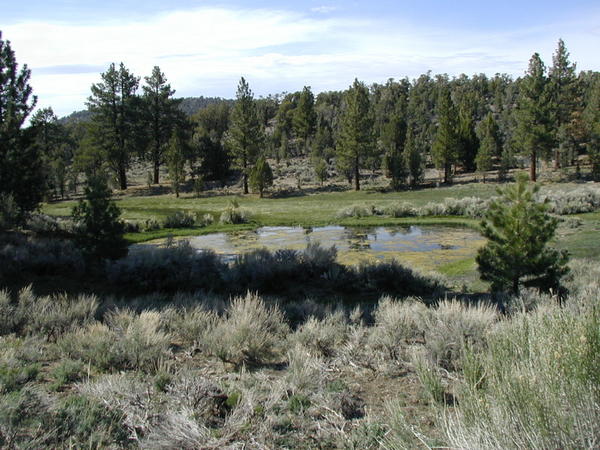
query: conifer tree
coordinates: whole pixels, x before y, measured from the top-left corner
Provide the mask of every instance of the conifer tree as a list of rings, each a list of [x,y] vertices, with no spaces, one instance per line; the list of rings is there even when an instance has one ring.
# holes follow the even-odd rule
[[[566,252],[560,252],[546,246],[554,236],[559,220],[547,214],[547,204],[536,201],[536,195],[539,190],[537,185],[529,186],[525,176],[521,176],[515,184],[499,192],[502,196],[491,203],[488,212],[481,224],[482,233],[488,240],[487,244],[479,250],[476,259],[481,278],[491,282],[491,287],[493,292],[504,291],[517,295],[521,285],[536,287],[541,290],[559,292],[560,280],[568,271],[567,263],[568,259]]]
[[[572,138],[568,125],[576,109],[577,91],[577,86],[576,65],[569,62],[569,54],[563,40],[559,38],[557,49],[553,56],[553,65],[549,70],[548,85],[551,119],[555,152],[554,156],[555,168],[561,167],[561,150],[565,149],[569,146],[569,142]]]
[[[411,187],[415,187],[423,178],[423,163],[421,153],[417,147],[415,140],[412,126],[408,126],[408,128],[404,152],[404,162],[409,178],[409,183]]]
[[[336,150],[337,156],[341,160],[338,165],[350,170],[353,174],[355,190],[360,190],[360,170],[371,153],[373,148],[373,121],[370,112],[369,92],[365,84],[355,79],[353,84],[346,93],[345,98],[345,109],[343,113],[341,127],[340,136]]]
[[[298,99],[298,104],[294,111],[293,120],[293,124],[296,135],[302,140],[305,150],[305,154],[308,153],[308,145],[310,138],[314,135],[317,119],[314,107],[314,96],[310,88],[310,87],[305,86]]]
[[[466,104],[462,104],[458,109],[458,143],[459,145],[457,158],[465,170],[471,172],[476,168],[476,163],[475,161],[479,146],[479,141],[475,131],[475,125],[473,116],[474,112],[470,106]]]
[[[248,194],[248,177],[258,155],[263,138],[261,125],[258,118],[256,106],[253,95],[246,80],[242,77],[239,83],[236,98],[236,102],[231,113],[229,135],[229,141],[231,146],[232,152],[238,167],[242,170],[244,194]]]
[[[187,143],[182,129],[175,129],[169,141],[166,156],[168,168],[168,172],[176,197],[179,197],[181,184],[185,181],[185,167],[187,148]]]
[[[41,200],[45,190],[46,185],[41,154],[38,147],[35,143],[35,134],[32,130],[23,128],[25,121],[34,108],[37,101],[36,97],[32,95],[32,89],[29,83],[31,73],[26,64],[20,69],[9,41],[4,41],[0,31],[0,198],[11,198],[16,210],[15,218],[19,220],[23,218],[26,212],[35,209]]]
[[[138,143],[137,127],[139,118],[139,107],[135,96],[139,82],[139,78],[134,76],[121,62],[118,70],[113,62],[105,73],[101,74],[102,81],[91,86],[92,95],[88,99],[88,108],[93,114],[94,126],[92,130],[96,142],[105,160],[118,179],[120,189],[125,190],[127,186],[127,173],[132,155]]]
[[[537,159],[541,156],[546,157],[552,144],[550,130],[550,113],[547,101],[548,94],[546,72],[545,66],[539,55],[535,53],[530,60],[528,70],[525,77],[521,81],[517,108],[518,136],[522,152],[530,157],[530,179],[535,182],[537,178]]]
[[[444,171],[444,183],[449,183],[451,179],[451,172],[452,166],[456,161],[460,147],[458,132],[457,112],[451,97],[450,91],[447,86],[441,86],[436,111],[437,112],[438,126],[432,148],[432,155],[437,168]]]
[[[493,161],[494,155],[498,154],[499,149],[498,134],[498,127],[491,112],[490,111],[480,123],[477,130],[479,135],[480,146],[475,160],[477,169],[477,171],[483,174],[483,180],[485,183],[485,172],[492,170],[493,166]]]
[[[273,186],[273,174],[270,166],[264,157],[259,157],[252,169],[250,177],[250,185],[254,191],[258,191],[260,198],[263,198],[264,190],[268,187]]]
[[[123,223],[119,219],[121,212],[111,197],[111,191],[108,186],[104,175],[98,175],[88,178],[85,190],[85,199],[80,200],[77,206],[72,209],[72,216],[77,230],[76,234],[80,246],[88,257],[95,259],[109,258],[114,259],[127,255],[127,243],[123,237],[124,229]]]
[[[147,135],[148,143],[147,153],[148,159],[153,163],[153,184],[159,184],[159,177],[160,167],[164,162],[164,155],[171,135],[180,115],[178,108],[179,101],[172,98],[175,92],[167,82],[167,79],[158,66],[154,66],[151,76],[144,78],[146,83],[143,87],[143,116],[144,128]]]
[[[319,158],[315,164],[314,168],[315,174],[320,183],[321,186],[323,186],[324,182],[327,178],[327,163],[323,158]]]
[[[592,84],[590,97],[583,116],[584,120],[586,137],[586,144],[589,160],[591,167],[591,172],[592,178],[596,181],[600,181],[600,77]]]

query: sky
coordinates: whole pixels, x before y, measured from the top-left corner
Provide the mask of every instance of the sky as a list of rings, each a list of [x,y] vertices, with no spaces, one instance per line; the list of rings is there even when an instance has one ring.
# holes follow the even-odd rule
[[[38,99],[38,107],[52,107],[59,117],[84,108],[92,84],[100,81],[100,75],[113,62],[122,63],[142,81],[156,65],[160,67],[179,96],[216,96],[234,99],[239,78],[245,76],[256,96],[297,91],[307,84],[315,92],[346,89],[355,78],[368,83],[383,83],[390,78],[417,77],[431,69],[433,74],[447,73],[451,76],[504,73],[517,77],[523,74],[533,53],[538,52],[549,67],[559,37],[563,39],[578,70],[600,70],[600,4],[599,0],[543,1],[538,0],[470,1],[399,1],[383,0],[355,1],[299,0],[295,2],[234,0],[213,1],[209,0],[115,0],[93,1],[69,0],[0,0],[0,28],[2,39],[10,41],[19,64],[27,64],[32,72],[30,82]]]

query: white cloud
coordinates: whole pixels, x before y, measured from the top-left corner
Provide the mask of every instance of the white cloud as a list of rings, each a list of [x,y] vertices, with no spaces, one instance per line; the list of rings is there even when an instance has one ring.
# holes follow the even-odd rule
[[[417,24],[381,20],[377,22],[331,16],[312,16],[286,11],[204,8],[185,11],[176,11],[141,22],[134,19],[118,23],[103,23],[92,26],[64,23],[25,22],[3,27],[3,38],[11,40],[19,62],[33,67],[32,84],[42,106],[52,105],[58,114],[67,114],[76,109],[82,109],[92,83],[98,82],[101,69],[94,73],[94,68],[106,68],[112,62],[123,62],[137,76],[149,75],[154,64],[160,66],[179,95],[213,95],[233,97],[240,75],[246,76],[255,92],[260,95],[301,89],[303,85],[311,85],[315,91],[346,88],[355,77],[369,82],[383,82],[390,77],[416,76],[430,69],[435,73],[489,73],[504,72],[519,75],[526,69],[529,57],[537,50],[549,64],[558,37],[564,38],[574,61],[586,61],[578,68],[599,70],[600,57],[595,49],[598,17],[590,17],[578,23],[493,33],[475,32],[464,30],[432,30]]]
[[[319,13],[321,14],[325,14],[330,13],[337,10],[339,8],[332,6],[327,6],[323,5],[325,6],[320,6],[311,8],[311,12]]]

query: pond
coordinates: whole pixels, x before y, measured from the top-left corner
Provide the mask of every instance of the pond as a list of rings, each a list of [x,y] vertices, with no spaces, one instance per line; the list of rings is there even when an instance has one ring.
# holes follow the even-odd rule
[[[195,249],[211,249],[231,261],[235,255],[259,248],[266,248],[272,251],[284,249],[304,250],[309,243],[319,242],[323,246],[335,245],[338,251],[338,261],[344,264],[353,265],[361,262],[388,261],[395,259],[408,266],[426,270],[433,270],[438,266],[472,257],[485,240],[479,233],[471,229],[438,226],[382,227],[366,228],[333,226],[311,228],[293,227],[263,227],[256,230],[230,233],[218,233],[186,238]]]

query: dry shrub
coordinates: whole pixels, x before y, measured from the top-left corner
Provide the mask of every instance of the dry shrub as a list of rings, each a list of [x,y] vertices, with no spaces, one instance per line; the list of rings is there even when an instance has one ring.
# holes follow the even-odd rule
[[[427,306],[417,299],[397,300],[386,296],[381,298],[374,312],[375,323],[369,338],[369,343],[372,348],[383,352],[389,358],[393,360],[399,360],[404,357],[407,346],[423,341],[424,335],[424,324],[429,313]]]
[[[0,325],[0,334],[17,333],[27,335],[42,335],[48,338],[56,338],[64,333],[77,327],[89,323],[93,320],[98,308],[98,299],[94,296],[81,295],[75,298],[60,294],[52,296],[36,297],[30,285],[19,292],[16,302],[12,302],[7,291],[0,291],[0,316],[3,320]]]
[[[600,444],[600,398],[597,390],[600,385],[600,314],[597,307],[590,311],[580,312],[556,305],[546,306],[530,313],[522,313],[500,324],[490,335],[488,349],[477,356],[481,366],[482,382],[476,385],[465,380],[460,393],[458,406],[454,414],[447,412],[445,430],[451,447],[488,449],[497,448],[597,448]],[[566,299],[574,302],[578,299]]]
[[[343,311],[338,311],[328,315],[323,319],[318,319],[312,316],[303,324],[299,328],[294,334],[290,335],[289,340],[291,344],[297,343],[304,347],[312,354],[328,357],[332,357],[335,352],[346,340],[349,329],[348,322]]]
[[[444,300],[435,308],[430,309],[425,325],[425,346],[432,361],[443,368],[449,370],[455,370],[459,367],[465,347],[469,346],[478,349],[485,346],[488,333],[492,326],[498,319],[498,312],[495,307],[487,304],[466,305],[456,300]]]
[[[257,364],[269,361],[273,356],[276,349],[285,337],[288,330],[284,315],[277,307],[268,307],[257,294],[248,293],[245,297],[237,297],[232,300],[218,324],[207,337],[207,347],[210,352],[226,362],[232,363],[238,366],[244,364]]]
[[[208,337],[218,323],[219,317],[214,311],[206,309],[205,305],[198,305],[188,308],[168,308],[160,313],[163,323],[163,327],[169,332],[180,342],[186,345],[201,349],[205,348]]]
[[[160,314],[156,312],[145,311],[138,315],[126,310],[118,310],[107,315],[107,324],[93,323],[73,333],[65,335],[58,343],[62,352],[73,359],[79,359],[90,363],[102,370],[119,370],[128,369],[152,372],[157,370],[162,360],[169,357],[170,335],[160,330]]]

